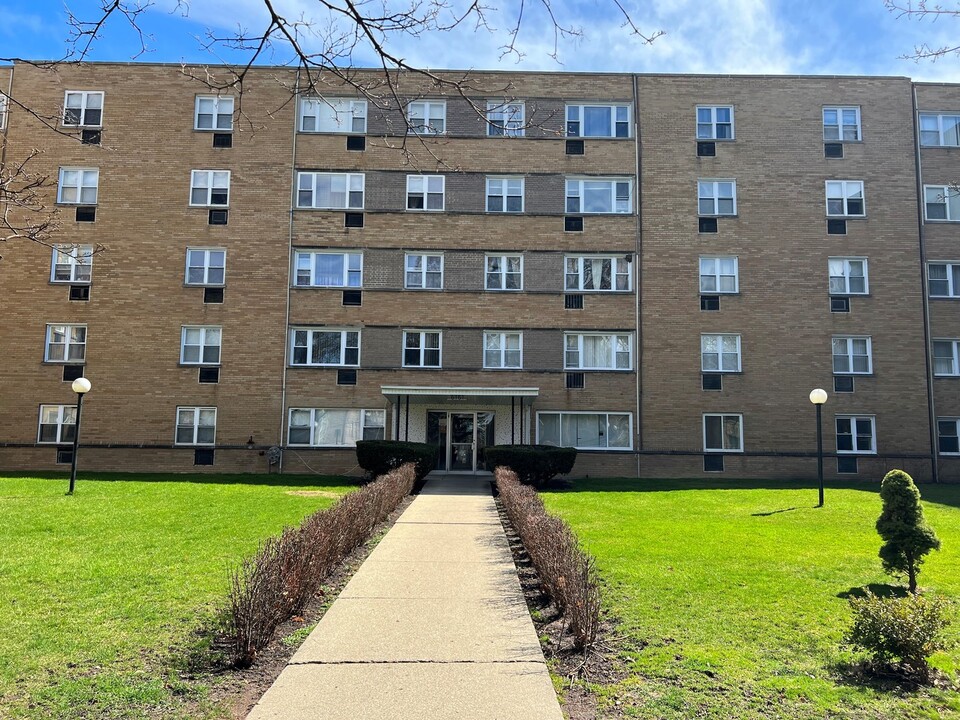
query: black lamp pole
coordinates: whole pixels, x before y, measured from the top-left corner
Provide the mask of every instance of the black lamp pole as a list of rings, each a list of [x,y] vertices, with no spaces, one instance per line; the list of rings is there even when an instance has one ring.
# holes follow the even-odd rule
[[[77,395],[77,404],[75,428],[73,443],[73,449],[71,463],[71,470],[69,488],[67,495],[73,495],[75,487],[81,422],[82,401],[84,396],[91,388],[90,382],[84,378],[79,378],[72,383],[72,388]]]
[[[822,405],[816,403],[817,429],[818,472],[819,490],[819,500],[818,507],[824,507],[824,490],[823,467],[822,429],[821,413]]]

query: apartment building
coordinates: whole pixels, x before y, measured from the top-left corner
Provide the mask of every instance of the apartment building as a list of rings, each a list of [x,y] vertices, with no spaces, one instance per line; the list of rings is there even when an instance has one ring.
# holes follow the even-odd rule
[[[960,111],[960,87],[915,85],[905,78],[747,77],[477,72],[458,89],[401,75],[396,100],[328,81],[321,96],[290,68],[255,68],[238,91],[215,92],[176,65],[94,64],[46,70],[27,65],[0,69],[0,87],[11,99],[3,122],[5,166],[42,149],[32,162],[52,179],[45,191],[61,222],[53,248],[16,242],[0,262],[0,346],[8,357],[0,390],[0,468],[52,469],[69,460],[76,401],[69,382],[82,374],[94,383],[83,410],[83,467],[114,470],[356,472],[355,440],[382,437],[432,442],[440,447],[440,469],[482,473],[484,446],[515,442],[576,445],[578,475],[815,477],[816,424],[808,393],[817,386],[829,391],[823,424],[827,477],[878,478],[889,467],[903,467],[922,480],[960,478],[959,318],[960,254],[951,250],[960,213],[950,190]]]

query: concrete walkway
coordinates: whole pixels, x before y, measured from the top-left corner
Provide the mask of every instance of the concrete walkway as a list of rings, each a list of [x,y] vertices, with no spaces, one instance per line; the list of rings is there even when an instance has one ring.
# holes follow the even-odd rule
[[[487,479],[448,477],[432,478],[373,551],[272,686],[248,716],[248,720],[451,720],[562,720],[562,715],[522,593]]]

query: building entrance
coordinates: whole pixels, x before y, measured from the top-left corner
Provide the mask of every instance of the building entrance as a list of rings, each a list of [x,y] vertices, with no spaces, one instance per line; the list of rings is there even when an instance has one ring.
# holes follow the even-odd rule
[[[483,451],[487,446],[495,444],[494,418],[496,413],[481,411],[427,411],[427,442],[441,447],[436,468],[443,471],[471,473],[487,469],[484,460]]]

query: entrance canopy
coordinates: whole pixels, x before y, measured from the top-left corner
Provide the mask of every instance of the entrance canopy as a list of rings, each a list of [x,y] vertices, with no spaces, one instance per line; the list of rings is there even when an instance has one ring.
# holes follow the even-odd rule
[[[483,397],[538,397],[540,388],[532,387],[473,387],[451,386],[391,386],[383,385],[380,389],[384,395],[390,396],[395,395],[418,396],[440,397],[452,400]]]

